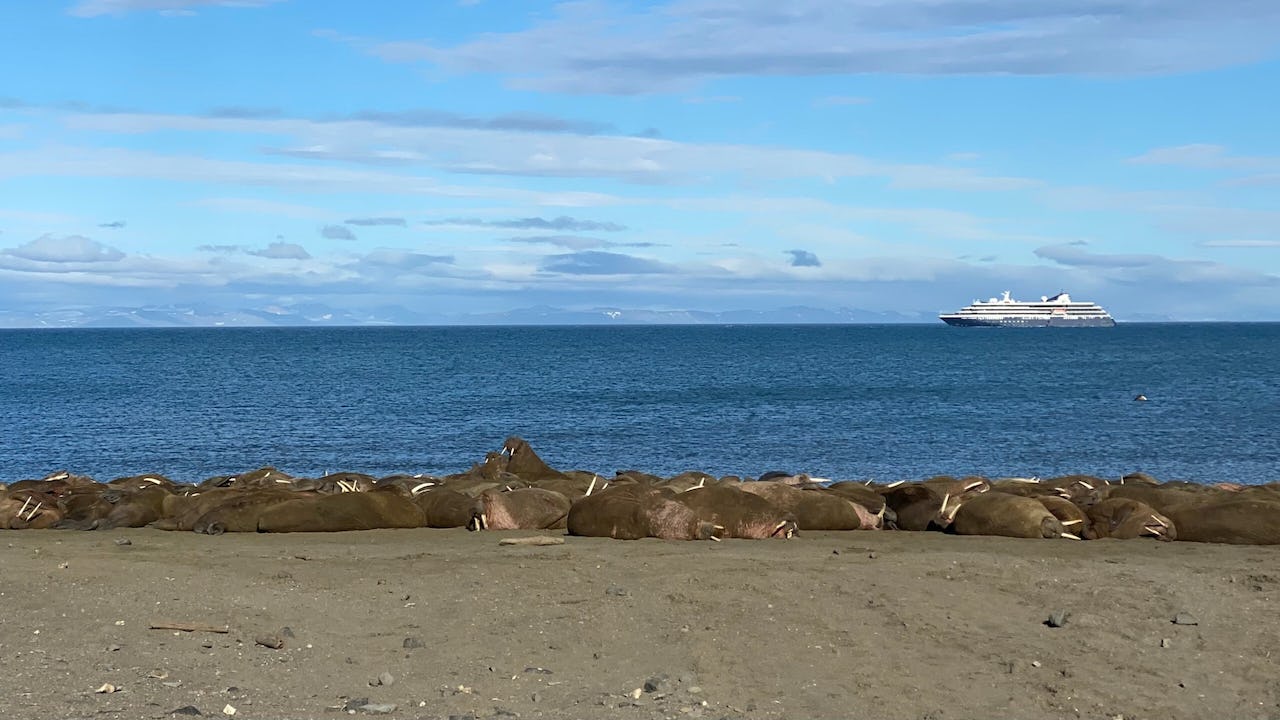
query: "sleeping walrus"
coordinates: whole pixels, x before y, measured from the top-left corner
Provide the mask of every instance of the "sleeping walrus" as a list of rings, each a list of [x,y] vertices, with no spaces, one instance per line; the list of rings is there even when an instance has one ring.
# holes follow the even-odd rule
[[[723,537],[748,539],[789,538],[796,532],[797,525],[792,514],[778,507],[760,495],[745,492],[737,488],[717,485],[708,485],[677,493],[675,499],[693,510],[702,520],[724,528]]]
[[[961,504],[954,514],[950,529],[959,535],[989,535],[1022,538],[1056,538],[1068,535],[1064,526],[1045,506],[1035,499],[991,491],[971,497]]]
[[[260,514],[257,524],[257,532],[332,532],[389,528],[417,528],[425,524],[425,515],[421,509],[401,487],[393,485],[364,492],[351,492],[285,501],[271,506]]]
[[[724,529],[704,521],[689,507],[673,499],[673,492],[646,487],[637,483],[612,484],[606,489],[584,497],[574,503],[568,514],[567,527],[570,535],[624,539],[637,539],[651,537],[666,539],[693,540],[717,539]]]
[[[1120,497],[1105,499],[1089,508],[1088,513],[1094,531],[1099,538],[1130,539],[1141,537],[1153,537],[1160,540],[1170,541],[1177,539],[1176,525],[1145,503],[1132,499]]]
[[[538,488],[519,488],[508,491],[491,489],[484,492],[473,502],[473,512],[467,527],[473,530],[519,530],[564,529],[571,504],[569,498],[555,491]]]

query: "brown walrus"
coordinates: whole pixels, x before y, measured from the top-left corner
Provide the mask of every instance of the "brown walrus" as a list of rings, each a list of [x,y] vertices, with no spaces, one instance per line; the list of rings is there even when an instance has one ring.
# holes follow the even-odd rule
[[[1271,545],[1280,544],[1280,501],[1259,498],[1243,497],[1228,493],[1226,498],[1214,499],[1202,503],[1181,505],[1170,508],[1164,512],[1176,528],[1179,540],[1235,544]]]
[[[620,539],[637,539],[649,537],[678,540],[701,540],[717,538],[724,531],[713,523],[702,521],[691,508],[673,499],[671,492],[647,487],[636,483],[610,485],[604,490],[577,500],[570,509],[567,521],[567,529],[571,535]]]
[[[389,528],[416,528],[425,525],[425,516],[422,510],[402,488],[393,485],[365,492],[350,492],[291,500],[275,504],[264,510],[258,518],[257,527],[258,532],[332,532]]]
[[[1067,534],[1063,524],[1036,499],[1000,493],[992,491],[973,496],[964,501],[955,512],[950,527],[951,532],[962,535],[985,535],[1024,538],[1058,538]]]
[[[126,484],[116,487],[106,486],[98,493],[74,493],[63,500],[63,506],[67,508],[66,518],[57,525],[58,529],[105,530],[120,527],[142,527],[161,518],[164,512],[164,500],[172,495],[170,485],[144,483],[136,489]]]
[[[529,443],[515,435],[507,438],[502,447],[500,453],[507,456],[505,471],[516,475],[527,482],[534,483],[544,479],[557,478],[564,478],[564,474],[550,467],[535,453]]]
[[[944,494],[940,494],[932,488],[923,484],[910,483],[876,488],[884,497],[888,508],[894,512],[895,519],[892,525],[886,526],[895,529],[909,531],[940,530],[946,526],[947,520],[943,514],[943,501],[949,501],[949,497]]]
[[[518,488],[510,491],[489,490],[482,493],[473,504],[474,508],[467,528],[475,530],[519,530],[564,529],[571,504],[569,498],[555,491],[538,488]]]
[[[476,502],[475,498],[445,487],[439,487],[414,495],[414,501],[424,513],[425,518],[424,525],[430,528],[457,528],[466,526],[472,519]]]
[[[1153,537],[1160,540],[1170,541],[1177,539],[1177,525],[1145,503],[1130,498],[1114,497],[1096,503],[1088,509],[1088,516],[1091,521],[1093,530],[1099,538],[1130,539],[1141,537]]]
[[[757,481],[745,483],[740,487],[742,491],[760,495],[777,507],[792,515],[800,530],[825,531],[837,531],[867,529],[877,529],[880,525],[880,518],[867,511],[864,507],[839,495],[818,489],[800,489],[780,481]]]
[[[790,538],[799,527],[792,514],[778,507],[762,496],[746,492],[734,487],[718,485],[707,485],[678,493],[675,499],[693,510],[702,520],[724,528],[722,537],[747,539]]]
[[[170,530],[195,530],[198,521],[216,509],[223,509],[227,516],[225,521],[217,516],[210,516],[201,523],[201,533],[213,529],[215,534],[234,528],[244,532],[256,530],[256,514],[269,505],[307,495],[290,489],[279,488],[240,489],[233,487],[221,487],[185,495],[170,495],[162,500],[163,517],[147,525],[155,529]],[[254,513],[254,521],[247,518],[248,513]],[[216,522],[224,522],[220,530]]]
[[[16,530],[25,529],[44,529],[52,527],[61,521],[64,516],[57,503],[44,494],[27,491],[8,492],[0,501],[0,529]]]
[[[1098,535],[1088,515],[1078,506],[1072,502],[1056,495],[1046,495],[1032,496],[1038,501],[1060,521],[1069,533],[1087,540],[1097,539]]]

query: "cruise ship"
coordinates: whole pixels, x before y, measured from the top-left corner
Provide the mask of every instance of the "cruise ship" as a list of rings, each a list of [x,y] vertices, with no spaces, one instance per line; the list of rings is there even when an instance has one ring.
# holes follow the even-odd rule
[[[1009,291],[1004,291],[1001,298],[991,298],[986,301],[976,300],[970,305],[952,313],[941,314],[939,318],[951,326],[1024,327],[1111,327],[1115,325],[1115,319],[1097,303],[1073,301],[1065,291],[1051,297],[1042,297],[1039,302],[1025,302],[1012,299]]]

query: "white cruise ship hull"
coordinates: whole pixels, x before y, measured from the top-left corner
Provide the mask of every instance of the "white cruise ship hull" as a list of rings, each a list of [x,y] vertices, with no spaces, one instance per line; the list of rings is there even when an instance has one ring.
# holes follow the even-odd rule
[[[1096,303],[1073,301],[1065,291],[1051,297],[1042,297],[1040,301],[1022,302],[1013,299],[1009,291],[1005,291],[1000,299],[992,298],[986,301],[976,300],[970,305],[952,313],[940,314],[939,318],[949,325],[963,327],[1112,327],[1116,324],[1112,316]]]
[[[949,325],[960,327],[1112,327],[1116,324],[1114,319],[1109,317],[1103,318],[1094,317],[1082,318],[1058,317],[1030,318],[988,318],[966,317],[951,315],[944,315],[939,318]]]

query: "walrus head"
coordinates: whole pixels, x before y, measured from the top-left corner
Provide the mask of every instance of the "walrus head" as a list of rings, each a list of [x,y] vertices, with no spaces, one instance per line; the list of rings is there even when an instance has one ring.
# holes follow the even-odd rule
[[[718,542],[722,540],[726,527],[703,521],[698,523],[696,531],[696,538],[700,540],[712,540]]]
[[[777,538],[790,539],[798,533],[798,524],[793,520],[786,520],[778,523],[771,534],[771,537]]]

